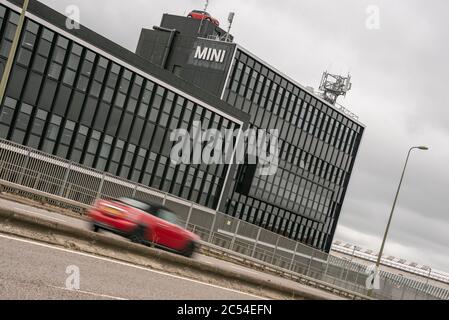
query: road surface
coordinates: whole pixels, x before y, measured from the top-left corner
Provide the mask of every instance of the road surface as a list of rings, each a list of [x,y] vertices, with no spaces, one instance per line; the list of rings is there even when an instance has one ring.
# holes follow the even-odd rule
[[[259,297],[209,284],[172,275],[142,267],[109,259],[60,248],[36,242],[0,234],[0,299],[156,299],[168,300],[185,299],[204,299],[237,300],[258,299]],[[73,277],[79,274],[79,282]]]
[[[260,298],[248,294],[191,280],[128,264],[95,256],[7,236],[0,234],[0,298],[48,299],[57,298],[82,299],[96,298],[139,299],[253,299]],[[277,283],[291,286],[314,292],[332,299],[341,299],[341,298],[314,288],[307,287],[286,279],[197,253],[194,258],[207,264],[219,266],[228,270],[254,276]],[[74,227],[86,229],[90,228],[89,223],[84,220],[5,199],[0,198],[0,208],[8,208],[30,215],[36,215],[44,219],[69,225]],[[64,272],[69,265],[79,266],[80,272],[80,291],[70,291],[65,288],[65,282],[68,275]],[[104,231],[108,236],[117,238],[121,237]]]

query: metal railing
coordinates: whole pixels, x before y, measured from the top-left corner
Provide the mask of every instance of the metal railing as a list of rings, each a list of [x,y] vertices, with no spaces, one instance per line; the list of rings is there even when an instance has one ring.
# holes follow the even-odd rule
[[[368,294],[365,284],[367,276],[365,266],[332,256],[270,231],[222,213],[149,187],[62,159],[22,145],[0,139],[0,181],[3,191],[19,193],[20,195],[40,201],[44,201],[82,214],[97,198],[133,197],[143,200],[163,204],[178,213],[185,227],[199,235],[203,241],[253,261],[257,261],[266,268],[272,266],[278,273],[289,272],[290,276],[296,275],[297,279],[314,279],[319,282],[364,295]],[[449,299],[449,291],[408,279],[398,279],[383,271],[381,277],[381,290],[375,290],[373,297],[383,299]]]

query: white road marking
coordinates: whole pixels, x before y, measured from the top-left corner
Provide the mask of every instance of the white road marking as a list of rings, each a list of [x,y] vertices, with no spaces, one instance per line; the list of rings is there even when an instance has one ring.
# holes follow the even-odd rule
[[[53,217],[43,214],[37,212],[31,211],[25,209],[17,208],[19,207],[15,207],[12,209],[18,210],[29,213],[35,215],[41,216],[49,219],[61,222],[65,222],[65,220]]]
[[[88,291],[72,289],[67,288],[63,287],[54,286],[50,285],[46,285],[49,287],[63,290],[73,292],[78,292],[84,294],[95,296],[112,299],[117,300],[129,300],[124,298],[113,296]]]
[[[37,242],[36,241],[23,239],[0,234],[0,238],[3,238],[16,241],[30,244],[43,247],[60,251],[79,255],[95,259],[126,266],[133,268],[167,276],[170,277],[187,281],[211,287],[227,291],[245,295],[253,297],[258,299],[265,300],[269,299],[262,297],[248,293],[207,283],[197,280],[187,278],[160,271],[154,270],[147,268],[120,261],[115,260],[108,258],[97,256],[90,254],[67,249],[54,246]]]

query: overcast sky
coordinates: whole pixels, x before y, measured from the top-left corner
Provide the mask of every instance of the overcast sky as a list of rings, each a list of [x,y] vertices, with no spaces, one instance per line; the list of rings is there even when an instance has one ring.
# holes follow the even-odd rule
[[[210,0],[208,11],[220,20],[225,28],[228,12],[235,11],[236,15],[232,31],[235,41],[306,86],[318,87],[322,71],[327,70],[336,73],[352,73],[353,89],[340,103],[354,112],[367,127],[352,176],[335,238],[378,251],[408,149],[412,145],[428,145],[429,151],[414,151],[411,157],[386,246],[385,253],[449,272],[449,123],[449,62],[449,24],[448,20],[449,4],[448,0],[433,0],[429,2],[417,0],[338,0],[284,0],[280,1],[258,0]],[[202,9],[205,1],[195,0],[41,0],[61,12],[70,4],[79,5],[81,23],[133,51],[137,45],[140,29],[158,25],[164,12],[183,15],[192,9]],[[379,14],[377,29],[375,16],[377,8]]]

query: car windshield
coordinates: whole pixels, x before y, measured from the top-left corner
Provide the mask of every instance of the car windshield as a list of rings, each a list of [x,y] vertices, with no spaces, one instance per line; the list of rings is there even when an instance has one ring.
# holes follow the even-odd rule
[[[140,201],[128,198],[119,198],[118,201],[127,205],[146,211],[149,209],[149,205]]]
[[[180,225],[180,223],[177,216],[172,212],[168,211],[164,209],[160,209],[158,213],[158,216],[162,219],[168,222],[178,225]]]

